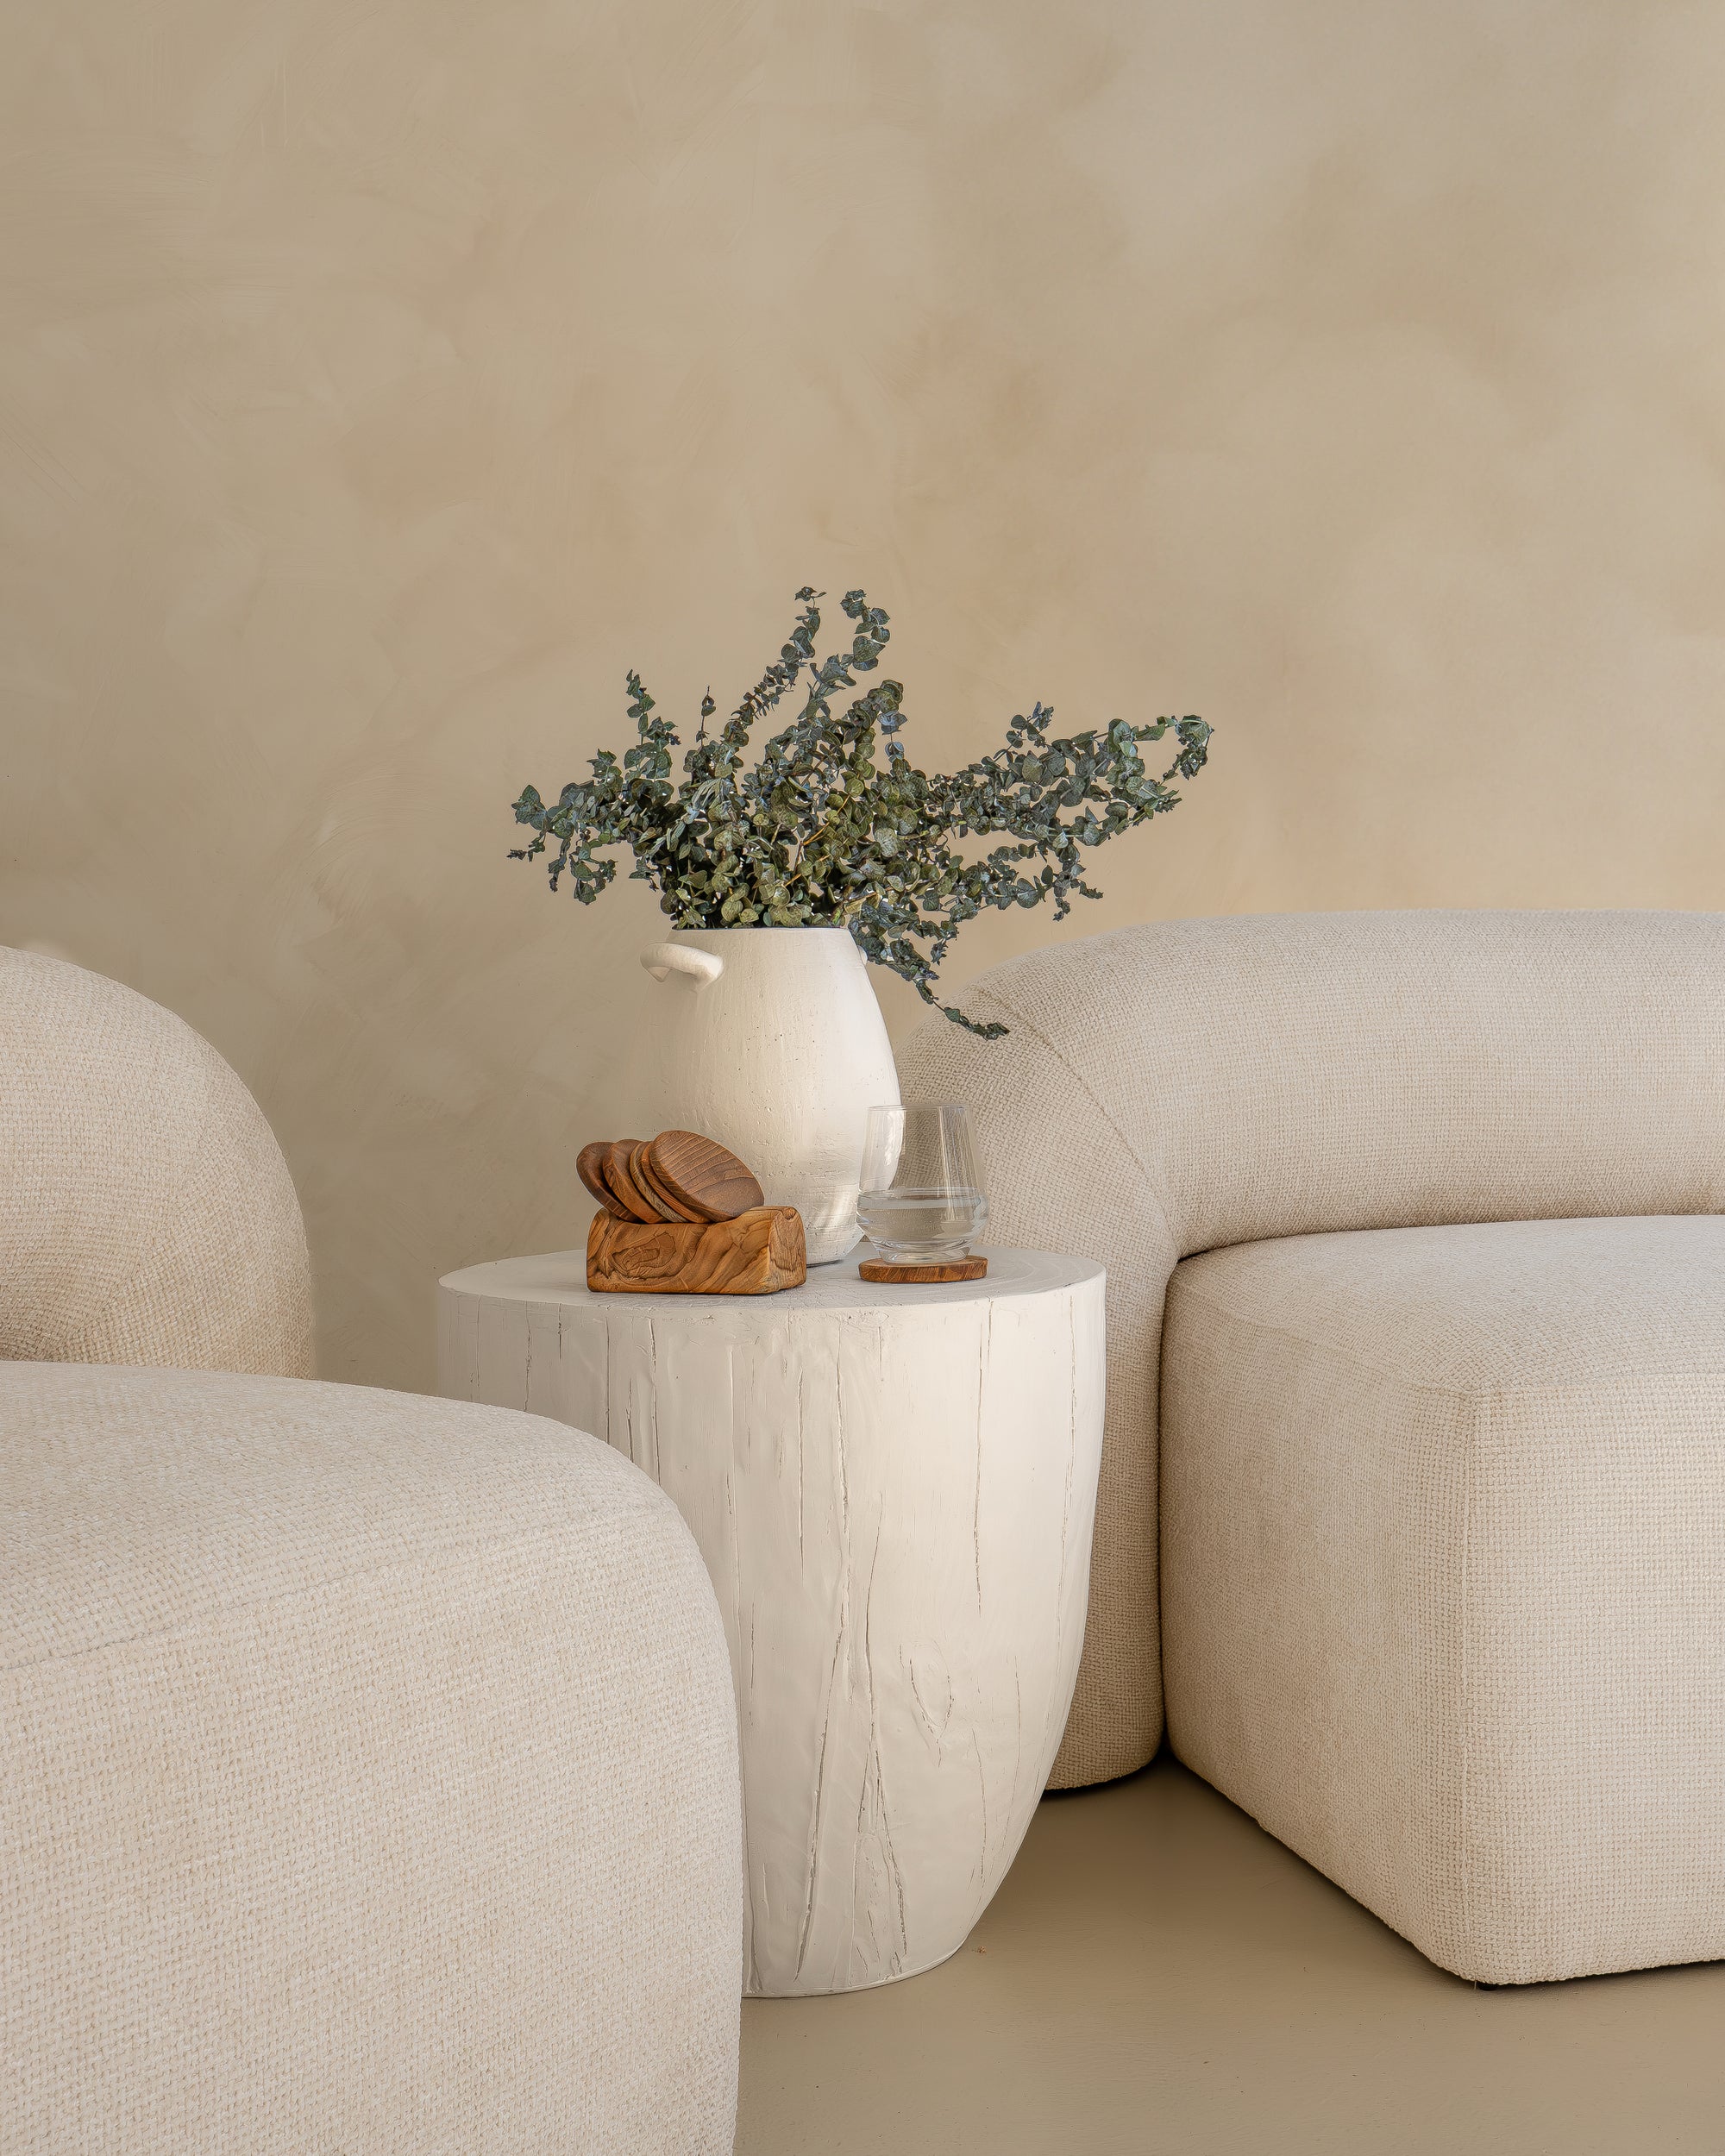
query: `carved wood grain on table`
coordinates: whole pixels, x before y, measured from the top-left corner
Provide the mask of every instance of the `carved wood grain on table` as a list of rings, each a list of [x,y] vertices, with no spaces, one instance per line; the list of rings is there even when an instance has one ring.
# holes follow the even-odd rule
[[[604,1213],[594,1215],[589,1232],[586,1260],[586,1285],[594,1293],[758,1295],[801,1285],[806,1277],[805,1237],[800,1216],[791,1207],[756,1207],[730,1219],[706,1224],[646,1223],[618,1220]]]

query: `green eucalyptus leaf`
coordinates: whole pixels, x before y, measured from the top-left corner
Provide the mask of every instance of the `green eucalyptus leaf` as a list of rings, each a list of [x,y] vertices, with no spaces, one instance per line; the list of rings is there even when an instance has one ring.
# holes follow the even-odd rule
[[[987,908],[1032,907],[1049,899],[1063,919],[1074,898],[1101,895],[1082,878],[1082,853],[1179,805],[1170,782],[1194,778],[1205,765],[1213,730],[1195,714],[1137,724],[1120,718],[1062,739],[1050,738],[1053,711],[1039,702],[1008,722],[1001,747],[954,774],[928,774],[913,766],[896,735],[904,723],[902,684],[882,678],[837,711],[834,696],[875,670],[891,636],[887,614],[857,589],[844,593],[841,610],[854,627],[849,647],[817,658],[820,592],[806,586],[795,596],[800,612],[779,655],[717,734],[707,730],[717,706],[707,692],[679,780],[672,775],[680,739],[632,669],[625,677],[637,741],[621,754],[601,749],[549,809],[535,787],[524,787],[511,813],[534,834],[510,859],[543,858],[552,891],[566,874],[576,901],[591,905],[618,874],[618,862],[593,849],[628,849],[631,875],[657,890],[661,907],[680,927],[846,925],[867,957],[898,973],[952,1021],[986,1039],[1001,1036],[1003,1025],[976,1024],[933,994],[938,969],[959,927]],[[796,717],[744,761],[753,728],[766,714],[800,693]],[[1179,749],[1159,780],[1146,772],[1139,746],[1173,731]],[[962,842],[991,836],[1000,841],[978,858],[966,856]]]

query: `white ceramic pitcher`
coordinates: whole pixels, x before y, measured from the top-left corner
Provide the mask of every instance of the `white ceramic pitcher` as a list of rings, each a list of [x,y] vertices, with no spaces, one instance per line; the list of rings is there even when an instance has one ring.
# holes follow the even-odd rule
[[[656,1034],[658,1090],[667,1124],[712,1136],[747,1162],[760,1180],[768,1203],[794,1205],[802,1215],[811,1264],[845,1257],[861,1238],[855,1214],[868,1107],[899,1101],[898,1081],[886,1028],[859,950],[844,928],[748,928],[680,931],[642,953],[641,963],[665,988]]]

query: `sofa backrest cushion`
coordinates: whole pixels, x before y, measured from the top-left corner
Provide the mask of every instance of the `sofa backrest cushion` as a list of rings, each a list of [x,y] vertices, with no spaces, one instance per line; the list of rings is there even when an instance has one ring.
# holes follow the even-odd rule
[[[1725,916],[1669,912],[1432,912],[1245,918],[1148,924],[1034,952],[992,970],[962,995],[967,1012],[1007,1025],[1007,1038],[981,1042],[938,1016],[924,1021],[899,1056],[906,1099],[966,1100],[979,1125],[996,1240],[1088,1255],[1109,1268],[1109,1403],[1085,1658],[1055,1782],[1076,1783],[1129,1771],[1152,1753],[1162,1731],[1156,1595],[1156,1421],[1162,1306],[1171,1267],[1183,1256],[1221,1245],[1319,1232],[1484,1220],[1718,1212],[1725,1203]]]
[[[173,1014],[119,984],[57,959],[0,946],[0,1357],[304,1376],[312,1374],[311,1286],[302,1219],[288,1170],[266,1119],[240,1079],[212,1048]]]

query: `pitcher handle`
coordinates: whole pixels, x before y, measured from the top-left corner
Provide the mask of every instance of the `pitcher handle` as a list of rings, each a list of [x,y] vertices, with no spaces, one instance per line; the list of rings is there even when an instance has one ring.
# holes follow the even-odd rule
[[[696,948],[664,942],[649,947],[641,954],[640,963],[656,980],[663,981],[673,972],[688,976],[697,989],[708,986],[723,973],[724,962],[722,956]]]

